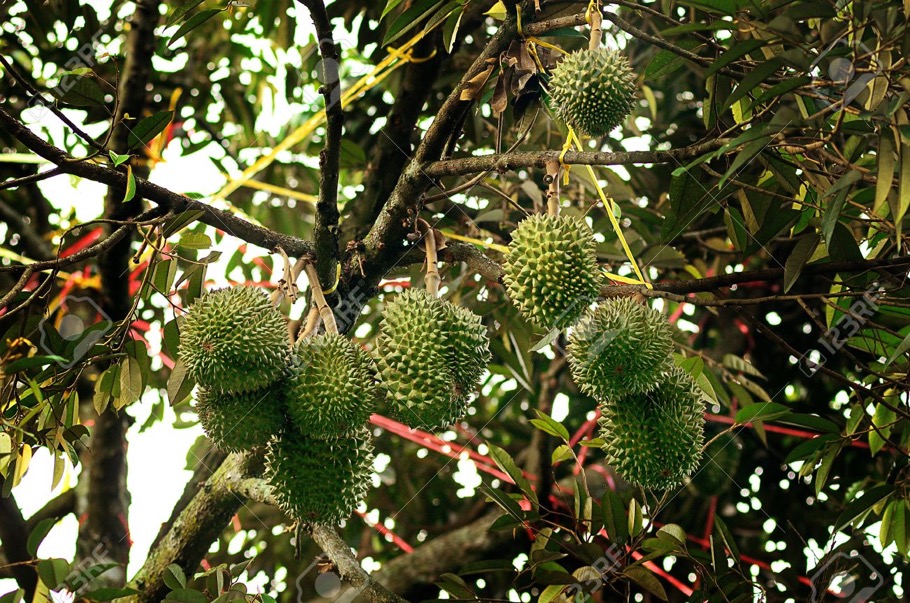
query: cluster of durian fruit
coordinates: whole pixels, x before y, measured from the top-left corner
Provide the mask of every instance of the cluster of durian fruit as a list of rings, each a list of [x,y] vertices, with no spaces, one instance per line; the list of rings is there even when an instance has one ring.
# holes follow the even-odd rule
[[[223,450],[235,452],[266,446],[266,474],[277,502],[293,519],[312,524],[335,524],[348,517],[367,492],[372,476],[372,448],[367,423],[372,412],[383,409],[410,427],[432,430],[444,429],[464,415],[470,394],[476,388],[490,358],[488,336],[479,316],[420,290],[408,290],[387,305],[376,359],[348,338],[336,333],[317,334],[290,344],[286,320],[261,288],[239,286],[207,292],[192,305],[182,325],[179,355],[197,385],[196,408],[205,433]]]
[[[595,253],[595,240],[591,229],[582,221],[570,216],[534,215],[522,221],[514,233],[504,270],[504,283],[513,302],[534,325],[546,329],[564,329],[571,326],[567,351],[572,376],[582,391],[598,400],[601,412],[600,433],[609,463],[628,481],[648,488],[665,489],[678,485],[698,466],[703,440],[703,400],[694,378],[672,362],[672,327],[659,313],[629,298],[608,299],[595,306],[602,280]]]

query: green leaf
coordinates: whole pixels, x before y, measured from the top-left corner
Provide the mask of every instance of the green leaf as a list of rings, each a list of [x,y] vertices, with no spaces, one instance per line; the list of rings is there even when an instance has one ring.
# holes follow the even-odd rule
[[[511,516],[519,521],[523,521],[523,513],[518,503],[511,497],[497,489],[492,488],[488,486],[480,486],[478,489],[482,492]]]
[[[59,519],[51,517],[41,520],[30,533],[28,537],[26,550],[31,557],[37,557],[37,552],[40,545],[49,532],[56,524]]]
[[[38,574],[41,580],[47,588],[52,590],[62,583],[65,579],[70,570],[70,565],[66,560],[58,558],[41,560],[38,562],[37,569]]]
[[[628,515],[628,529],[630,536],[637,537],[641,532],[643,528],[643,523],[642,510],[640,505],[636,499],[633,497],[630,501]]]
[[[443,43],[447,53],[451,54],[455,43],[463,14],[463,6],[451,14],[443,27]]]
[[[209,603],[208,598],[200,591],[188,589],[175,589],[168,593],[162,603]]]
[[[894,493],[894,486],[889,484],[879,484],[864,491],[863,495],[849,503],[834,524],[833,532],[839,531],[865,513],[874,506]]]
[[[722,361],[724,367],[746,374],[763,379],[765,379],[764,375],[750,363],[741,357],[731,354],[724,354]]]
[[[120,396],[115,404],[117,410],[139,400],[143,391],[142,374],[139,362],[134,358],[127,356],[120,362]]]
[[[418,0],[409,8],[400,15],[390,26],[386,33],[382,43],[382,47],[391,44],[396,40],[415,27],[437,7],[444,0]]]
[[[130,155],[128,154],[121,155],[116,153],[113,151],[109,151],[109,155],[114,166],[114,167],[118,167],[130,159]]]
[[[197,28],[223,10],[224,9],[206,9],[198,12],[183,22],[176,32],[172,35],[167,44],[168,49],[176,42],[193,30]]]
[[[895,351],[889,356],[884,365],[886,367],[893,363],[897,358],[903,356],[910,348],[910,333],[908,333],[902,340],[895,349]]]
[[[166,569],[164,576],[164,583],[172,590],[182,589],[186,587],[186,577],[182,568],[176,564],[170,564]]]
[[[812,256],[819,244],[821,239],[816,233],[812,233],[799,240],[788,258],[787,258],[784,269],[784,293],[788,292],[797,280],[805,265]]]
[[[94,75],[88,75],[84,76],[64,76],[58,86],[51,91],[54,94],[63,102],[70,105],[82,107],[99,106],[105,106],[105,93],[100,84],[95,80]]]
[[[388,0],[380,18],[380,21],[390,12],[396,8],[401,2],[403,0]]]
[[[897,242],[901,240],[903,218],[910,207],[910,144],[902,142],[899,149],[900,162],[898,182],[898,195],[888,195],[892,218],[892,222],[895,226],[895,233]]]
[[[475,594],[461,577],[451,573],[443,573],[435,584],[440,588],[451,595],[457,600],[476,600]]]
[[[174,116],[174,111],[161,111],[142,120],[131,129],[128,138],[128,145],[130,149],[141,145],[144,146],[164,130],[171,121]]]
[[[846,202],[850,188],[854,184],[863,176],[859,171],[848,171],[819,198],[819,202],[827,197],[831,195],[836,195],[834,199],[825,206],[821,229],[822,235],[827,244],[831,247],[834,230],[837,224],[842,210]]]
[[[714,526],[717,535],[734,560],[739,560],[740,554],[730,532],[725,523],[721,520],[719,516],[715,515]]]
[[[782,404],[770,402],[764,403],[756,403],[745,407],[738,411],[735,418],[736,424],[741,425],[758,421],[767,421],[790,414],[790,409]]]
[[[424,32],[428,32],[434,29],[462,6],[462,0],[454,0],[446,4],[435,13],[428,21],[424,28]]]
[[[878,148],[876,152],[877,166],[875,198],[873,206],[873,213],[880,217],[884,217],[885,213],[883,209],[888,199],[889,194],[892,190],[892,185],[895,168],[895,146],[891,128],[884,128],[880,135]]]
[[[777,59],[772,59],[762,63],[757,67],[750,71],[724,103],[720,113],[724,113],[734,103],[744,97],[757,87],[780,68],[783,63]]]
[[[67,362],[66,358],[56,355],[49,355],[47,356],[37,356],[21,358],[8,364],[3,367],[3,371],[9,375],[19,372],[25,371],[33,368],[46,366],[58,362]]]
[[[87,593],[81,596],[88,600],[95,601],[110,601],[125,597],[129,597],[138,594],[140,591],[130,588],[113,588],[107,587],[105,588],[100,588]]]
[[[536,414],[538,415],[539,419],[532,419],[531,423],[535,425],[538,429],[547,433],[561,438],[566,441],[568,441],[570,437],[566,428],[560,423],[552,419],[550,416],[543,412],[535,409]]]
[[[554,465],[558,464],[572,458],[573,456],[572,450],[568,446],[563,444],[555,448],[551,456],[551,464]]]
[[[530,499],[532,503],[536,506],[538,501],[536,495],[529,482],[524,476],[522,472],[517,466],[511,456],[503,449],[495,445],[488,443],[490,451],[490,456],[498,467],[509,476],[522,492],[526,496]]]
[[[546,587],[541,593],[538,600],[538,603],[550,603],[560,597],[560,596],[568,585],[554,584]]]
[[[0,596],[0,603],[21,603],[25,595],[25,591],[22,589],[17,589]]]
[[[187,399],[192,392],[195,382],[188,372],[185,364],[182,360],[178,358],[170,374],[167,384],[167,394],[171,407]]]
[[[670,538],[677,543],[681,545],[684,545],[687,539],[685,530],[677,524],[666,524],[659,529],[656,536],[660,539],[665,539]]]
[[[177,244],[181,247],[188,249],[204,250],[210,248],[212,244],[212,240],[207,234],[195,232],[185,232],[180,238]]]
[[[760,48],[766,44],[768,40],[751,39],[753,40],[739,41],[735,44],[710,65],[705,74],[705,77],[712,75],[736,60]]]
[[[168,27],[179,20],[191,10],[203,2],[205,0],[187,0],[174,10],[166,21],[166,27]]]
[[[871,456],[877,454],[884,446],[886,442],[885,438],[889,438],[896,418],[896,413],[885,405],[881,403],[876,404],[872,420],[872,424],[877,428],[870,431],[868,437]]]
[[[629,523],[626,513],[626,508],[621,499],[616,492],[609,488],[607,488],[601,501],[601,505],[604,527],[609,538],[614,542],[621,545],[625,544],[629,538]]]
[[[125,190],[124,197],[121,203],[126,203],[130,201],[135,197],[136,191],[136,184],[131,165],[127,165],[127,184]]]
[[[663,587],[654,574],[643,567],[635,566],[630,566],[625,569],[623,574],[637,584],[658,598],[663,601],[668,601],[667,595]]]
[[[651,80],[667,76],[683,66],[687,60],[678,54],[669,50],[660,50],[649,62],[644,74],[645,80]],[[699,48],[704,45],[694,39],[690,38],[685,38],[677,43],[678,47],[695,52]]]

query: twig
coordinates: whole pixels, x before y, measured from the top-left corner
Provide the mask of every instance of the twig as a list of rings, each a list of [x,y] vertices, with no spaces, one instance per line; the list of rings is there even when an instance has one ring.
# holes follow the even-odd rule
[[[309,280],[312,298],[318,310],[321,317],[327,333],[332,334],[338,334],[337,324],[332,310],[327,303],[314,264],[310,261],[305,264],[305,270]]]
[[[344,118],[343,109],[340,101],[339,54],[335,43],[331,24],[323,0],[297,0],[308,9],[317,33],[319,51],[322,57],[323,83],[320,89],[325,101],[326,127],[325,145],[319,156],[320,176],[319,198],[316,207],[314,238],[317,256],[317,271],[323,281],[334,278],[336,266],[340,256],[338,237],[339,213],[337,203],[342,135]]]
[[[424,167],[424,172],[428,177],[437,178],[495,170],[501,172],[530,167],[545,168],[548,162],[559,159],[560,151],[549,150],[545,151],[520,152],[451,159],[432,162]],[[617,165],[651,163],[675,163],[695,158],[705,153],[716,150],[731,141],[729,139],[713,139],[681,148],[667,151],[595,152],[584,152],[570,151],[566,153],[563,162],[569,165]],[[729,151],[735,152],[736,148]]]

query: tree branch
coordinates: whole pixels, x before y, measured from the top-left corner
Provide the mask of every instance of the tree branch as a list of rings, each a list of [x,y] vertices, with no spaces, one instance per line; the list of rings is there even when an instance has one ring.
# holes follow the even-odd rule
[[[423,171],[427,176],[435,178],[476,173],[494,170],[500,172],[530,167],[544,168],[549,161],[559,160],[560,151],[535,151],[531,152],[519,152],[452,159],[433,162],[424,167]],[[618,165],[648,163],[663,163],[688,160],[717,149],[728,143],[730,139],[713,139],[685,147],[666,151],[598,152],[584,152],[568,151],[564,158],[564,163],[571,165]]]
[[[33,567],[21,563],[31,560],[31,555],[27,552],[28,527],[14,498],[11,494],[8,498],[0,497],[0,540],[3,544],[3,550],[8,564],[12,564],[11,571],[19,586],[26,591],[26,600],[32,600],[37,584],[37,575]],[[0,476],[0,486],[4,480]]]
[[[332,29],[323,0],[297,0],[308,9],[317,33],[319,50],[322,57],[323,83],[320,90],[324,98],[327,123],[324,149],[319,154],[320,176],[319,198],[316,207],[314,238],[317,259],[316,266],[322,288],[332,287],[336,274],[336,265],[340,258],[338,238],[339,213],[337,203],[342,135],[344,118],[343,109],[340,101],[341,91],[339,72],[339,56]]]
[[[296,257],[316,252],[311,242],[255,225],[225,210],[221,210],[172,191],[141,178],[135,178],[137,195],[178,214],[186,212],[201,212],[199,221],[222,230],[233,236],[270,251],[280,246],[290,255]],[[61,167],[63,172],[111,186],[126,187],[127,177],[125,172],[88,161],[76,159],[62,150],[47,143],[2,109],[0,109],[0,124],[15,138],[31,151]]]
[[[20,242],[27,255],[40,260],[51,259],[52,253],[48,244],[24,218],[24,214],[18,211],[4,202],[0,200],[0,220],[6,223],[14,233],[18,234],[20,238]]]

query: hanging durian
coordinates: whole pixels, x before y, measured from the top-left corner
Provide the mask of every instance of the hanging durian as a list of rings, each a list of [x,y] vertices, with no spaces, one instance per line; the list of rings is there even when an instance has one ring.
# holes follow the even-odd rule
[[[371,360],[368,354],[352,341],[339,334],[325,334],[300,340],[295,347],[295,360],[292,367],[292,375],[289,379],[286,404],[289,417],[302,433],[317,438],[331,438],[351,435],[366,423],[380,394]]]
[[[220,449],[231,452],[244,451],[268,443],[272,436],[278,434],[286,423],[283,400],[283,384],[278,383],[258,390],[237,393],[221,392],[202,387],[196,391],[196,409],[201,424],[205,432]]]
[[[242,392],[263,388],[284,376],[289,354],[289,342],[285,319],[270,301],[268,295],[260,288],[244,286],[209,291],[191,305],[182,326],[179,348],[179,356],[196,382],[204,387],[219,391]]]
[[[672,330],[670,324],[657,312],[629,298],[615,298],[607,300],[584,314],[569,337],[568,355],[572,376],[584,392],[601,401],[624,395],[646,392],[657,384],[662,373],[669,369],[672,358]]]
[[[549,83],[551,104],[561,119],[584,134],[595,137],[604,136],[620,124],[631,112],[634,106],[635,77],[626,58],[617,51],[604,48],[579,50],[565,56],[553,71]]]
[[[450,347],[450,364],[456,385],[461,394],[468,395],[477,387],[491,358],[489,347],[489,337],[480,317],[469,310],[453,303],[443,302],[449,314],[447,322],[447,340]]]
[[[443,302],[421,289],[409,289],[386,305],[380,336],[377,345],[377,362],[390,413],[397,419],[411,427],[432,430],[446,427],[463,415],[467,401],[456,381],[453,365],[454,353],[450,346],[449,333],[453,315]]]
[[[678,485],[698,467],[703,442],[704,404],[695,382],[686,371],[674,366],[661,377],[657,386],[648,393],[632,395],[601,404],[602,415],[599,421],[604,447],[608,461],[626,481],[648,488],[668,489]]]
[[[567,216],[533,215],[522,221],[513,233],[508,255],[504,264],[504,280],[509,296],[526,318],[539,327],[547,329],[570,327],[597,297],[602,278],[596,259],[596,244],[591,229],[580,220]]]
[[[368,429],[361,428],[352,436],[325,440],[304,436],[298,433],[287,433],[270,443],[267,456],[266,476],[273,489],[273,495],[278,505],[294,519],[308,523],[334,525],[349,517],[358,504],[365,496],[371,483],[372,462],[373,456]]]

